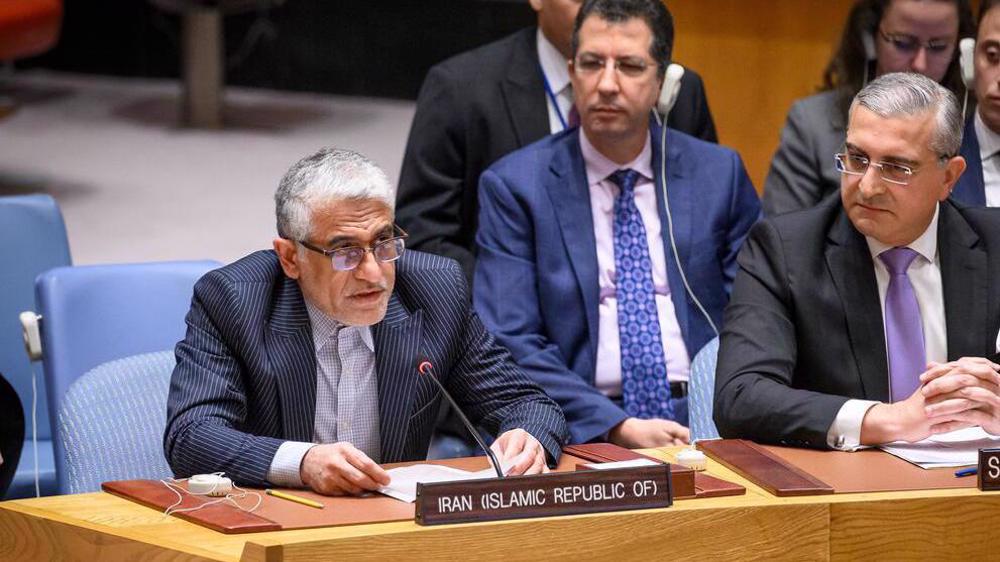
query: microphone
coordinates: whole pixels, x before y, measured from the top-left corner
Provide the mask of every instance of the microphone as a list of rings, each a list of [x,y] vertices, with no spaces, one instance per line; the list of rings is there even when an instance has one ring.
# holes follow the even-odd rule
[[[491,462],[499,478],[505,477],[499,463],[491,449],[486,446],[479,434],[451,396],[437,378],[433,371],[434,367],[429,361],[425,360],[418,364],[417,370],[421,374],[432,380],[458,415],[464,425],[480,447],[485,451]]]

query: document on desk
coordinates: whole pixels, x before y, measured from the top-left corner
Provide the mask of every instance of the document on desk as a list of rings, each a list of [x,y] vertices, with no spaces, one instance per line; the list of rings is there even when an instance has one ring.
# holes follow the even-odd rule
[[[492,467],[476,472],[471,472],[441,465],[425,464],[418,464],[386,470],[390,477],[390,484],[379,488],[380,493],[402,501],[412,503],[416,501],[416,491],[417,483],[430,483],[459,481],[492,478],[496,478],[496,472]],[[501,461],[501,469],[505,473],[510,469],[509,465]]]
[[[979,427],[974,427],[937,435],[915,443],[895,442],[880,446],[885,451],[925,469],[964,466],[978,464],[978,449],[983,448],[1000,447],[1000,436],[992,436]]]

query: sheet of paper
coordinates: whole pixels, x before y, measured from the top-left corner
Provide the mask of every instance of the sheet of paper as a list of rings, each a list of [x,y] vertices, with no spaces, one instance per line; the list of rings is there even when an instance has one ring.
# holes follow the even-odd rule
[[[974,427],[937,435],[916,443],[894,442],[879,447],[885,451],[925,469],[966,466],[978,463],[978,449],[983,448],[1000,447],[1000,436],[989,435],[979,427]]]
[[[389,485],[381,487],[378,491],[383,494],[405,502],[413,503],[416,499],[416,489],[417,483],[430,483],[492,478],[496,478],[496,472],[492,467],[476,472],[471,472],[441,465],[425,464],[418,464],[409,466],[391,469],[387,471],[390,477]],[[504,473],[511,467],[507,464],[501,461],[501,468]]]

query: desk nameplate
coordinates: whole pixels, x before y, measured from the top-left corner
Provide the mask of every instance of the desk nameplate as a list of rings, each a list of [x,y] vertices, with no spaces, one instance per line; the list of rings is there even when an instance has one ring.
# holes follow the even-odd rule
[[[996,491],[1000,490],[1000,448],[985,448],[979,450],[978,463],[977,480],[978,488],[982,491]]]
[[[607,470],[585,470],[573,472],[454,482],[417,484],[415,521],[422,525],[484,521],[668,507],[672,505],[673,496],[669,464]]]

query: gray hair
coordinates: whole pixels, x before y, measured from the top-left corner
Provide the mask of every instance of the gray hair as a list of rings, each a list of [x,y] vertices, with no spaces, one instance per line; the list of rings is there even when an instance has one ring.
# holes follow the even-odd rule
[[[879,77],[864,87],[855,97],[850,107],[851,112],[859,105],[884,118],[919,115],[931,110],[935,110],[936,124],[929,148],[937,155],[951,157],[957,155],[961,147],[963,131],[962,117],[958,105],[957,99],[953,93],[933,80],[918,73],[889,73]]]
[[[317,205],[338,200],[357,200],[374,199],[383,202],[392,210],[395,202],[395,191],[385,174],[376,164],[364,156],[351,150],[335,148],[325,148],[300,160],[289,169],[283,177],[275,194],[277,232],[280,237],[295,240],[303,240],[309,237],[311,226],[312,212]]]

